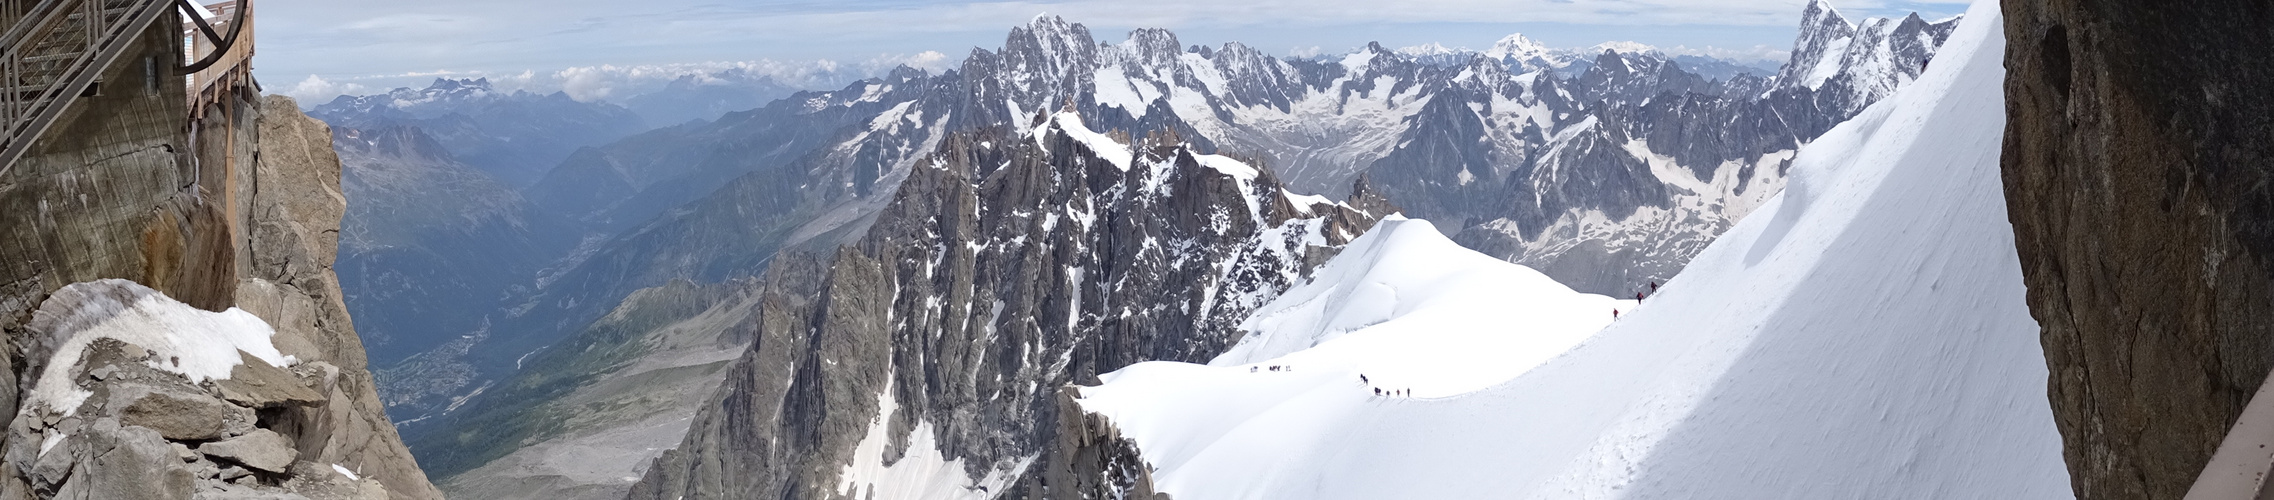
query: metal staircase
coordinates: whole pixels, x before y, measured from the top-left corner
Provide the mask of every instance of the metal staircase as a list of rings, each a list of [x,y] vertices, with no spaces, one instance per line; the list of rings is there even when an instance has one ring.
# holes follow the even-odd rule
[[[6,22],[5,34],[0,36],[0,173],[6,173],[79,96],[88,93],[98,78],[138,37],[177,3],[167,0],[37,0],[0,0],[0,22]]]

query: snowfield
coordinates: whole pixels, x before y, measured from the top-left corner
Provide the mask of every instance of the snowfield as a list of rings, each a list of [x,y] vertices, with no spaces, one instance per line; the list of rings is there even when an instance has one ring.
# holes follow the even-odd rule
[[[1637,304],[1578,294],[1522,268],[1459,249],[1420,221],[1386,222],[1353,244],[1317,275],[1255,313],[1242,344],[1209,365],[1148,363],[1130,366],[1081,391],[1083,409],[1105,415],[1139,445],[1160,490],[1180,500],[1289,498],[2066,498],[2072,494],[2045,392],[2047,374],[2008,225],[1997,165],[2003,126],[2002,20],[1995,2],[1979,2],[1922,79],[1800,151],[1787,189],[1706,249],[1659,295]],[[1411,390],[1412,397],[1374,396],[1374,389]]]

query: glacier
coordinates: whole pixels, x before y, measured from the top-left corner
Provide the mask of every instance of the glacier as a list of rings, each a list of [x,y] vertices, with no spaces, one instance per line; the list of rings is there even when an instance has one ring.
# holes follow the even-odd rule
[[[1976,2],[1938,60],[1920,79],[1799,151],[1786,188],[1706,249],[1653,297],[1635,302],[1585,295],[1422,233],[1419,220],[1384,223],[1360,238],[1316,276],[1261,309],[1244,325],[1249,337],[1209,365],[1157,362],[1132,365],[1079,390],[1082,410],[1107,418],[1137,444],[1159,490],[1181,500],[1296,498],[2067,498],[2072,495],[2045,389],[2047,370],[2030,314],[1997,169],[2004,122],[2002,20],[1995,1]],[[1411,390],[1412,397],[1375,396],[1373,389]]]

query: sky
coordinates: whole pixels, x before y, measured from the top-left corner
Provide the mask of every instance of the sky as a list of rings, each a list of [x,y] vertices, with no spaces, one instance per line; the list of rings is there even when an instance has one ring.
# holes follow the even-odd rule
[[[1120,42],[1131,28],[1159,27],[1173,30],[1185,45],[1238,41],[1278,55],[1335,54],[1376,42],[1392,48],[1433,43],[1481,50],[1507,34],[1520,33],[1554,47],[1585,47],[1609,41],[1638,41],[1677,53],[1702,54],[1774,66],[1786,57],[1806,0],[1037,0],[1008,1],[872,0],[288,0],[258,3],[259,29],[255,74],[270,91],[319,102],[341,94],[372,94],[399,86],[422,86],[436,78],[489,77],[498,87],[545,92],[563,90],[582,100],[608,99],[691,72],[738,67],[805,88],[830,88],[904,64],[937,71],[954,67],[974,48],[998,49],[1009,29],[1046,13],[1087,25],[1100,42]],[[1851,20],[1916,12],[1933,21],[1963,12],[1964,0],[1831,0]]]

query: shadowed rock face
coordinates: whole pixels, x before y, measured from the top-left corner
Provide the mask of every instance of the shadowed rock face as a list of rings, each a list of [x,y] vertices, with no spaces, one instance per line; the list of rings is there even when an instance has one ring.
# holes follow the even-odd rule
[[[1037,464],[1025,477],[1026,487],[1007,490],[1001,500],[1121,498],[1143,500],[1170,500],[1169,494],[1156,491],[1151,475],[1153,467],[1145,462],[1136,442],[1124,436],[1111,420],[1102,415],[1083,411],[1076,400],[1079,396],[1079,388],[1062,386],[1057,397],[1058,415],[1056,438],[1048,460]]]
[[[2181,499],[2274,361],[2274,218],[2274,97],[2263,86],[2274,79],[2274,3],[2242,1],[2139,3],[2102,1],[2016,0],[2006,2],[2008,120],[2002,171],[2033,314],[2039,322],[2052,378],[2048,387],[2077,495],[2085,499]]]

